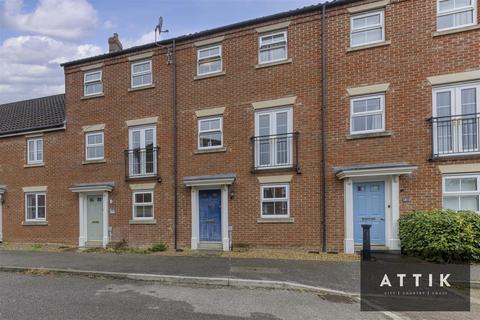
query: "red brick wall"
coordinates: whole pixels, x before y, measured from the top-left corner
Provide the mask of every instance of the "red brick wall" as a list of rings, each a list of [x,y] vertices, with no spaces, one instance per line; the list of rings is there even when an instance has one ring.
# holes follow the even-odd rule
[[[411,176],[402,176],[400,180],[400,213],[405,214],[412,211],[441,207],[441,175],[437,168],[439,164],[478,162],[478,158],[469,160],[430,161],[432,154],[431,124],[426,120],[432,116],[432,87],[426,77],[478,69],[480,60],[479,30],[434,37],[431,34],[436,31],[436,0],[392,0],[385,10],[386,40],[392,41],[389,46],[368,49],[351,52],[345,51],[349,47],[350,15],[344,6],[328,13],[327,33],[328,53],[327,59],[328,75],[327,149],[328,153],[328,245],[330,250],[343,250],[344,213],[343,182],[335,177],[333,168],[350,165],[406,162],[419,167]],[[350,101],[346,88],[357,87],[390,82],[389,90],[385,95],[386,130],[391,131],[392,136],[365,139],[347,140],[349,133]],[[404,197],[412,199],[407,203],[401,203]]]

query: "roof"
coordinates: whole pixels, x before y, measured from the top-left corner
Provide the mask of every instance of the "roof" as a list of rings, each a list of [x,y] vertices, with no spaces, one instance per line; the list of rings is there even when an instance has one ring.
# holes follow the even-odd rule
[[[209,175],[203,176],[188,176],[183,178],[184,184],[189,187],[192,186],[196,186],[219,185],[230,185],[236,180],[236,175],[232,173],[226,174]]]
[[[336,175],[339,179],[360,177],[369,176],[369,177],[374,176],[398,175],[407,174],[411,174],[417,167],[408,163],[404,162],[400,162],[398,163],[382,163],[362,165],[356,165],[344,167],[335,167],[334,170]]]
[[[66,118],[65,113],[65,107],[64,94],[50,96],[27,100],[14,102],[0,105],[0,136],[18,134],[18,133],[56,128],[60,128],[64,126]]]
[[[112,191],[115,186],[115,182],[111,181],[113,182],[105,182],[85,183],[80,183],[72,185],[69,189],[73,192],[83,192],[104,191],[108,191],[108,192]]]
[[[157,42],[161,45],[165,45],[174,41],[177,42],[186,41],[227,31],[244,27],[251,25],[289,17],[295,15],[311,12],[318,11],[324,6],[328,8],[356,2],[364,0],[332,0],[326,2],[300,8],[262,17],[248,20],[220,27],[206,30],[195,33],[180,36],[164,40]],[[132,47],[118,51],[81,59],[67,62],[60,65],[63,67],[67,67],[113,57],[148,49],[155,48],[158,44],[154,42],[148,44]]]

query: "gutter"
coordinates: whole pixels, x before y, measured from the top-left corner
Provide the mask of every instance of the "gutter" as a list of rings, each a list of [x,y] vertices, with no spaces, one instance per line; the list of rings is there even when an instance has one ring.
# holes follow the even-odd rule
[[[326,160],[327,155],[326,148],[326,132],[325,128],[327,123],[326,119],[327,97],[327,74],[326,65],[327,59],[325,47],[325,38],[326,36],[325,25],[326,14],[325,16],[326,4],[323,4],[322,8],[321,31],[321,47],[322,81],[322,96],[321,119],[321,165],[322,187],[322,206],[321,210],[322,232],[322,252],[327,252],[327,198],[327,191],[326,189],[327,185],[326,181],[327,169]]]
[[[0,139],[4,138],[27,135],[40,133],[58,131],[67,129],[66,128],[66,123],[63,123],[65,124],[59,126],[59,125],[52,126],[36,129],[38,128],[25,129],[31,131],[13,131],[9,133],[3,134],[0,135]]]

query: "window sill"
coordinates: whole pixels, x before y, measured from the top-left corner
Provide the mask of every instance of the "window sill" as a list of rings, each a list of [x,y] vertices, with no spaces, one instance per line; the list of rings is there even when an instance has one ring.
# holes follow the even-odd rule
[[[22,226],[48,226],[48,221],[22,221]]]
[[[475,25],[471,26],[461,27],[459,28],[441,31],[436,31],[432,33],[432,37],[437,37],[452,34],[469,31],[476,30],[480,29],[480,25]]]
[[[294,218],[292,217],[288,217],[290,218],[259,218],[257,219],[257,223],[268,224],[289,223],[288,224],[294,223]]]
[[[79,99],[84,100],[97,98],[104,97],[104,96],[103,92],[102,94],[99,94],[87,96],[83,96]]]
[[[226,152],[227,150],[227,148],[225,147],[219,147],[221,148],[204,149],[199,149],[195,151],[194,150],[194,154],[202,154],[217,153]]]
[[[370,44],[360,46],[352,47],[348,47],[346,51],[348,52],[352,52],[367,49],[381,47],[388,46],[392,43],[391,42],[389,39],[388,41],[386,41]]]
[[[392,136],[392,132],[388,131],[383,131],[385,132],[376,132],[368,133],[356,134],[352,134],[348,135],[346,139],[348,140],[365,139],[369,138],[386,137]]]
[[[480,154],[478,153],[472,153],[470,154],[462,154],[454,155],[456,154],[447,155],[443,155],[432,157],[428,160],[431,161],[439,161],[437,162],[446,161],[461,160],[478,159],[480,158]]]
[[[226,74],[226,72],[224,71],[220,72],[211,74],[203,75],[198,75],[194,76],[194,80],[199,80],[209,78],[220,76],[222,76]]]
[[[128,88],[128,92],[133,92],[141,90],[150,89],[155,88],[155,85],[153,84],[149,84],[151,85],[147,85],[139,87],[132,88]]]
[[[156,219],[148,220],[139,220],[131,219],[133,220],[129,220],[129,224],[132,225],[153,225],[157,223]]]
[[[82,165],[97,164],[106,163],[106,160],[104,159],[102,160],[86,160],[82,161]]]
[[[41,167],[45,167],[45,163],[38,163],[34,164],[26,164],[25,163],[24,168],[30,168]]]
[[[280,65],[292,63],[292,58],[290,58],[285,60],[268,63],[260,64],[255,65],[256,70],[257,69]]]

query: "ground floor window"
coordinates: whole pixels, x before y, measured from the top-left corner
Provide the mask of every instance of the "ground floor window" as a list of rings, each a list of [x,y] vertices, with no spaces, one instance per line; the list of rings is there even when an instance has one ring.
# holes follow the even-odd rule
[[[25,209],[26,221],[38,221],[38,220],[42,221],[46,220],[46,193],[25,193]]]
[[[153,219],[154,215],[154,206],[153,197],[154,199],[153,191],[135,191],[133,194],[133,219]]]
[[[479,175],[457,176],[445,176],[443,180],[443,207],[447,209],[458,210],[469,210],[479,212],[479,204],[480,194],[479,183],[480,173]]]
[[[261,216],[266,218],[289,217],[289,185],[285,184],[279,184],[277,185],[261,185],[261,206],[262,204]]]

